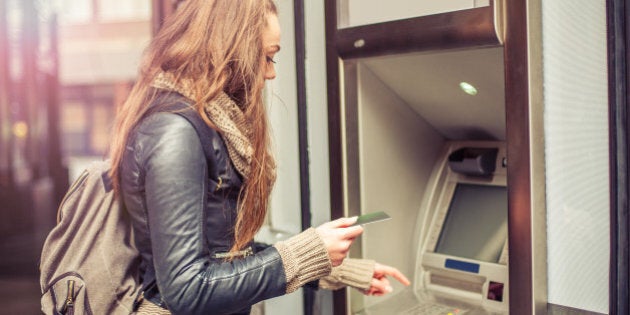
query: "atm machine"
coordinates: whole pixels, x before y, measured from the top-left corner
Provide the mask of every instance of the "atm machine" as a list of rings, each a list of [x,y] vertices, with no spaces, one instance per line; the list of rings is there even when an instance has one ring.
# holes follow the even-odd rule
[[[446,314],[456,312],[474,314],[508,313],[508,305],[507,192],[503,60],[501,47],[486,48],[388,56],[349,61],[345,65],[346,99],[345,125],[347,216],[383,211],[392,216],[391,220],[365,226],[364,234],[353,244],[350,255],[374,260],[398,268],[412,281],[412,286],[405,288],[395,282],[392,296],[366,297],[354,290],[349,290],[349,314]],[[463,80],[477,87],[479,93],[470,96],[457,86]]]
[[[436,163],[419,207],[414,236],[417,240],[417,252],[412,277],[414,283],[386,301],[379,301],[354,313],[362,314],[508,314],[508,304],[507,207],[506,164],[505,144],[501,141],[447,141]]]
[[[438,299],[443,298],[448,306],[448,300],[453,299],[474,309],[481,309],[496,312],[506,312],[508,308],[507,206],[506,163],[505,146],[500,142],[470,143],[455,142],[447,145],[448,156],[440,159],[432,178],[423,205],[417,226],[422,244],[419,248],[416,260],[415,290],[432,293]]]

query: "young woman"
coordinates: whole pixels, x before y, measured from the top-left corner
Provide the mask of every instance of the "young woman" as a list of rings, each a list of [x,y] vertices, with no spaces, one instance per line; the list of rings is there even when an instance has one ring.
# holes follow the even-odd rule
[[[280,49],[280,31],[275,4],[270,0],[188,0],[183,3],[155,37],[145,54],[137,82],[119,113],[111,150],[112,174],[116,191],[122,196],[133,223],[135,242],[141,257],[139,273],[145,295],[137,313],[167,314],[248,314],[252,305],[259,301],[291,292],[308,283],[331,289],[351,285],[370,295],[382,295],[392,290],[386,276],[392,276],[405,284],[410,283],[398,270],[369,261],[345,259],[351,242],[364,231],[360,226],[351,226],[355,219],[343,218],[309,229],[290,239],[259,251],[252,248],[253,237],[263,223],[275,177],[275,162],[270,152],[267,116],[262,100],[263,81],[275,78],[274,56]],[[184,118],[168,110],[173,103],[187,103],[211,128],[211,156],[207,157],[194,127]]]

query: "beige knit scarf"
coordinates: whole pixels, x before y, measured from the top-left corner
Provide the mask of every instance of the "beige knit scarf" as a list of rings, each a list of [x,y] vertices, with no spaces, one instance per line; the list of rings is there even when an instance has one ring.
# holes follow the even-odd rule
[[[210,119],[218,128],[222,135],[227,147],[230,158],[238,172],[246,179],[250,172],[250,166],[252,161],[253,149],[251,142],[252,134],[252,129],[239,106],[226,94],[222,91],[218,96],[211,101],[205,104],[204,109]],[[178,80],[170,73],[161,72],[157,75],[152,84],[153,87],[177,92],[191,100],[196,100],[197,96],[194,91],[192,81],[184,79]]]

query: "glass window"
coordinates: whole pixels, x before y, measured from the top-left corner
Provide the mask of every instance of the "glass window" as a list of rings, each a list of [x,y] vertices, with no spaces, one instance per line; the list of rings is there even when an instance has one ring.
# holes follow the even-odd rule
[[[23,63],[21,49],[21,38],[23,36],[23,25],[24,21],[23,17],[23,13],[17,0],[7,2],[8,41],[10,58],[9,63],[11,78],[17,80],[22,77],[23,68],[22,67]]]
[[[151,1],[147,0],[135,0],[131,1],[127,0],[98,0],[98,20],[102,22],[115,22],[126,21],[149,20],[151,16]]]
[[[59,0],[59,20],[60,24],[85,24],[90,23],[93,19],[93,1],[83,0]]]
[[[91,118],[92,125],[89,131],[90,140],[90,151],[99,154],[105,154],[108,148],[113,123],[115,119],[115,115],[112,104],[110,102],[94,103],[92,109],[92,120]]]

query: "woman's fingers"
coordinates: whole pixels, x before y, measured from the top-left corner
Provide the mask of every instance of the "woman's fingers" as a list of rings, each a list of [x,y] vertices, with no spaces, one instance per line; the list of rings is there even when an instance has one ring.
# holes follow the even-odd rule
[[[384,277],[380,279],[376,278],[372,279],[370,288],[362,293],[368,295],[372,295],[379,296],[384,295],[393,291],[393,289],[390,284],[387,278]]]
[[[393,267],[376,263],[375,266],[370,288],[366,290],[362,290],[363,294],[370,295],[379,296],[384,295],[393,291],[393,289],[387,277],[390,276],[405,285],[409,285],[410,281],[397,269]]]
[[[345,218],[340,218],[330,222],[323,224],[328,227],[334,229],[339,233],[342,238],[352,240],[362,234],[363,230],[363,227],[358,225],[356,226],[351,226],[356,222],[357,218],[355,215],[355,217]]]
[[[332,225],[330,226],[332,227],[340,228],[344,227],[348,227],[355,223],[358,217],[354,216],[356,217],[343,217],[329,222],[324,224]]]
[[[315,229],[316,230],[324,243],[330,258],[333,266],[337,266],[341,264],[345,258],[353,241],[357,237],[363,232],[363,228],[360,226],[350,226],[356,221],[356,217],[352,218],[342,218],[329,222],[323,224]]]
[[[401,283],[407,286],[410,285],[410,281],[397,269],[393,267],[385,265],[379,264],[377,263],[375,266],[375,276],[380,276],[378,277],[386,276],[390,276],[392,277]]]
[[[344,238],[348,240],[353,240],[357,237],[362,234],[363,230],[363,227],[359,226],[351,226],[353,227],[339,228],[339,229],[343,235]]]

